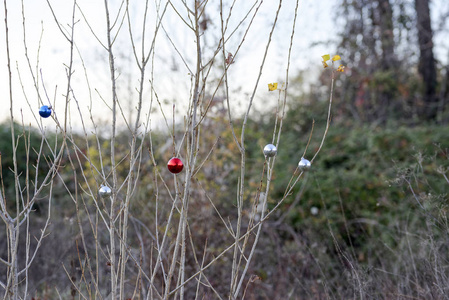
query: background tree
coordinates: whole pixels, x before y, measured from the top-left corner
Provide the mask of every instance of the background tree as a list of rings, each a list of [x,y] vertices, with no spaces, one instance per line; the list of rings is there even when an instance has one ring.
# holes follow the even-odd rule
[[[350,76],[344,80],[345,87],[343,96],[346,100],[346,109],[359,120],[371,122],[383,122],[394,119],[412,122],[418,122],[422,120],[435,121],[438,113],[442,114],[444,109],[439,100],[440,89],[444,89],[444,85],[438,85],[438,79],[444,76],[437,68],[437,61],[434,56],[432,21],[430,11],[430,1],[398,1],[392,2],[387,0],[371,1],[358,0],[354,1],[343,1],[342,6],[339,10],[339,19],[344,25],[340,37],[339,49],[352,59],[349,65]],[[444,18],[439,22],[444,25]]]
[[[415,0],[417,34],[418,32],[419,58],[418,68],[422,81],[423,90],[422,88],[423,109],[422,113],[426,118],[431,120],[436,118],[438,111],[437,82],[437,73],[435,59],[433,51],[434,46],[433,41],[433,35],[430,12],[430,0]]]
[[[348,67],[350,74],[345,81],[344,95],[347,111],[359,120],[372,122],[377,121],[383,122],[397,110],[398,106],[394,99],[397,95],[397,87],[395,80],[400,79],[401,66],[395,53],[395,43],[393,13],[391,4],[389,0],[369,1],[360,0],[348,2],[344,1],[340,13],[345,23],[343,32],[341,34],[341,41],[338,47],[350,60]]]

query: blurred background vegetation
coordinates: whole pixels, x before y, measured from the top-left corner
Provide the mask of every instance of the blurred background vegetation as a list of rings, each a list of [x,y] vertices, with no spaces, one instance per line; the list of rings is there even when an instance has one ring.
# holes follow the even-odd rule
[[[248,299],[353,299],[448,299],[449,233],[448,221],[449,115],[449,61],[436,58],[433,37],[437,31],[447,27],[449,11],[443,12],[438,20],[431,19],[428,0],[401,1],[383,0],[342,0],[335,13],[341,29],[336,48],[346,65],[346,72],[337,76],[331,126],[323,149],[301,184],[296,187],[288,201],[267,223],[256,258],[250,271],[261,279],[248,286]],[[239,164],[236,146],[233,141],[225,109],[216,109],[202,131],[202,158],[216,144],[210,158],[198,173],[191,204],[193,213],[190,226],[199,245],[208,240],[211,249],[226,235],[205,193],[212,199],[225,218],[233,213]],[[330,89],[330,71],[325,69],[303,90],[291,88],[269,202],[272,208],[282,196],[306,145],[313,125],[314,134],[305,157],[311,157],[318,147],[324,130]],[[51,299],[51,287],[56,286],[63,291],[70,285],[61,264],[68,266],[70,275],[79,279],[77,231],[71,224],[77,221],[72,200],[66,197],[64,191],[75,186],[64,186],[61,181],[57,188],[52,216],[51,238],[47,240],[34,267],[39,278],[33,280],[36,297]],[[260,182],[260,167],[264,162],[261,148],[272,139],[266,134],[273,131],[275,112],[258,112],[251,116],[247,130],[247,182],[252,187],[246,199],[252,201]],[[146,155],[132,210],[134,232],[140,232],[141,223],[152,224],[154,187],[152,163]],[[7,199],[14,186],[11,174],[11,138],[8,124],[0,126],[0,142],[3,182]],[[152,132],[158,165],[164,165],[171,156],[171,142],[162,131]],[[108,140],[100,137],[101,150],[94,141],[88,146],[77,145],[94,159],[102,150],[103,158],[108,158]],[[24,136],[30,135],[31,145],[37,148],[41,140],[38,133],[30,127],[29,131],[15,130]],[[125,157],[130,138],[124,130],[118,139],[121,145],[119,157]],[[289,85],[304,86],[305,73],[298,73]],[[39,212],[47,208],[36,203],[34,221],[39,229]],[[25,157],[24,139],[19,137],[18,156]],[[214,269],[215,285],[227,270]],[[62,165],[61,176],[69,179],[80,174],[65,174]],[[242,121],[237,119],[236,129]],[[79,167],[90,169],[87,164]]]

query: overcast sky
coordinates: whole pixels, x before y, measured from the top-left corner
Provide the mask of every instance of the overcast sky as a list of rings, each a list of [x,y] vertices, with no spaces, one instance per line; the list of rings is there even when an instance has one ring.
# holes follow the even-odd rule
[[[69,61],[69,43],[64,39],[57,26],[46,1],[42,0],[24,0],[26,17],[26,35],[27,45],[33,71],[36,72],[37,52],[40,38],[39,74],[41,71],[48,97],[52,101],[56,98],[56,111],[64,97],[66,80],[65,66]],[[300,7],[293,50],[291,76],[299,70],[309,70],[312,75],[321,65],[320,56],[324,54],[335,54],[334,44],[328,42],[336,39],[336,35],[339,31],[334,22],[336,15],[333,11],[336,1],[328,0],[316,1],[300,1]],[[93,35],[78,11],[75,38],[79,52],[87,69],[91,92],[90,94],[79,55],[75,54],[75,71],[73,85],[82,113],[88,118],[87,107],[92,107],[95,116],[107,122],[108,110],[101,98],[107,98],[110,92],[107,54]],[[8,1],[8,11],[10,46],[14,86],[14,116],[18,122],[23,116],[25,123],[35,123],[32,111],[36,114],[39,106],[32,82],[27,62],[24,57],[21,5],[20,0]],[[244,100],[254,85],[273,17],[278,4],[276,0],[265,0],[249,36],[230,71],[230,82],[237,92],[243,94],[236,101]],[[156,58],[160,62],[155,69],[155,85],[162,100],[170,104],[188,97],[190,81],[188,70],[176,54],[162,31],[159,35]],[[265,91],[267,83],[282,80],[285,76],[286,60],[295,1],[285,1],[280,17],[259,89]],[[118,38],[114,56],[117,56],[121,99],[133,94],[138,83],[130,46],[120,48],[120,44],[129,45],[127,30],[122,33]],[[184,53],[188,64],[194,65],[196,47],[192,36],[185,31],[182,23],[173,11],[169,11],[163,22],[165,28],[178,48]],[[0,34],[0,91],[2,108],[0,112],[0,121],[9,116],[9,99],[4,32],[4,13],[2,4]],[[100,37],[101,42],[105,42],[104,1],[80,0],[78,2],[92,28]],[[50,1],[61,25],[66,29],[71,21],[72,1]],[[436,36],[438,58],[442,60],[447,58],[449,47],[443,34]],[[135,28],[140,27],[143,7],[136,4],[144,1],[133,2],[131,14]],[[449,2],[443,0],[433,1],[432,12],[437,18],[439,13],[448,10]],[[230,22],[235,26],[242,15],[243,9],[234,13],[235,19]],[[208,12],[215,25],[219,26],[218,15],[210,10]],[[237,43],[231,40],[227,49],[231,52],[236,48]],[[19,72],[25,87],[26,95],[22,92],[19,82]],[[155,16],[150,14],[149,23],[153,27]],[[111,3],[111,12],[115,12],[119,7]],[[267,105],[260,101],[256,106],[262,107]],[[211,7],[219,1],[209,1]],[[212,44],[212,36],[205,41]],[[71,113],[76,114],[74,105]],[[181,110],[183,103],[177,103]],[[236,41],[242,36],[235,36]],[[131,110],[135,103],[131,102]],[[140,38],[137,33],[136,40]],[[28,98],[29,104],[24,100]]]

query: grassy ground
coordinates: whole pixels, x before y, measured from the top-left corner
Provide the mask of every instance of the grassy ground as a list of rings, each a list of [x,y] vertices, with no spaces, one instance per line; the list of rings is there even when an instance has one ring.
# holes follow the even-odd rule
[[[444,126],[430,125],[407,127],[390,125],[381,127],[357,126],[335,122],[331,127],[324,148],[303,181],[298,185],[287,202],[264,226],[264,232],[249,273],[253,279],[246,287],[246,299],[447,299],[449,228],[447,217],[449,182],[445,176],[449,162],[449,132]],[[210,257],[220,252],[229,237],[201,189],[206,189],[225,218],[233,214],[236,178],[232,172],[233,150],[227,143],[227,138],[224,134],[209,166],[205,164],[203,173],[197,173],[200,180],[211,183],[193,191],[189,224],[194,236],[195,251],[200,258],[207,239]],[[73,293],[64,266],[71,277],[80,280],[78,231],[73,224],[76,220],[72,202],[61,191],[54,203],[50,232],[30,273],[30,284],[37,297],[52,299],[56,286],[62,295]],[[311,122],[294,122],[295,113],[287,116],[272,183],[273,188],[269,196],[271,208],[280,199],[308,140]],[[251,199],[260,179],[258,166],[264,163],[261,148],[265,143],[264,124],[253,122],[248,131],[248,199]],[[133,207],[133,217],[152,228],[151,182],[144,179],[151,174],[143,170],[141,183]],[[207,273],[217,291],[227,293],[231,257],[225,258]],[[306,158],[317,149],[323,128],[317,125]],[[33,225],[37,234],[40,227],[39,209],[44,212],[45,207],[37,207]],[[130,231],[135,248],[139,249],[136,233],[140,228],[134,224]],[[107,266],[105,261],[99,270],[101,276],[107,277]],[[151,250],[151,238],[143,236],[144,246]],[[215,299],[205,288],[204,295],[207,299]],[[191,257],[187,265],[194,271],[195,265]],[[190,288],[195,292],[194,283]]]
[[[283,270],[288,276],[273,276],[277,278],[286,278],[291,291],[301,291],[311,298],[321,299],[329,297],[333,299],[447,299],[448,258],[447,249],[449,245],[447,211],[449,184],[446,177],[449,160],[449,133],[444,126],[426,125],[411,127],[392,126],[378,127],[347,127],[336,124],[331,129],[324,148],[307,177],[305,186],[301,195],[299,186],[293,206],[286,206],[283,213],[288,215],[281,224],[273,220],[267,231],[278,236],[281,246],[276,245],[281,260],[286,258]],[[295,152],[294,147],[288,147],[280,157],[291,157]],[[278,169],[279,182],[283,180],[280,174],[290,167],[280,165]],[[274,198],[283,191],[274,191]],[[316,141],[312,141],[311,148],[316,147]]]

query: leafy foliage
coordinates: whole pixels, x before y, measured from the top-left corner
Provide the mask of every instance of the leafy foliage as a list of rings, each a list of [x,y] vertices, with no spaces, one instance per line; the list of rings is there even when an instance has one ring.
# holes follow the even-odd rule
[[[36,170],[38,170],[38,177],[42,180],[42,175],[47,173],[49,169],[48,165],[50,161],[40,161],[38,166],[37,163],[38,152],[42,142],[41,135],[35,128],[29,127],[27,128],[15,123],[14,126],[17,161],[20,162],[17,166],[20,184],[22,189],[26,188],[25,181],[26,176],[33,178],[36,176]],[[1,171],[5,194],[6,201],[9,203],[14,204],[15,187],[13,157],[13,149],[12,142],[11,127],[9,123],[0,124],[0,140],[1,162]],[[49,149],[48,146],[44,148],[44,156],[48,153]],[[51,135],[48,137],[49,143],[54,140]],[[33,194],[33,187],[30,187],[29,192]],[[29,152],[29,156],[28,158],[27,152]],[[33,167],[28,168],[28,165]]]

